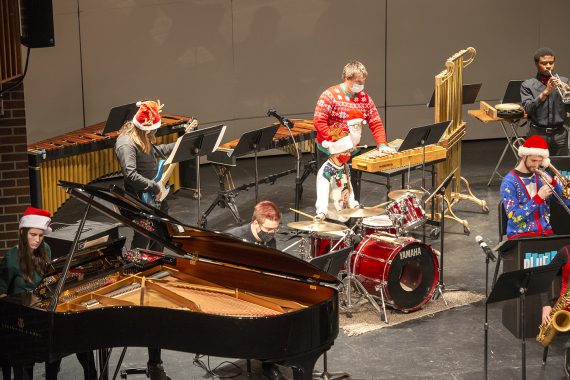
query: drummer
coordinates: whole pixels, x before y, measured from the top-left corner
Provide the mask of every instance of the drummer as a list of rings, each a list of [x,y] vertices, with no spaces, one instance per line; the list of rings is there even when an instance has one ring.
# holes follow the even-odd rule
[[[350,171],[348,165],[351,156],[350,153],[355,147],[352,135],[340,129],[329,134],[330,142],[328,148],[330,155],[323,165],[320,168],[317,174],[316,187],[317,192],[316,209],[316,219],[321,221],[325,218],[341,222],[346,222],[350,218],[339,215],[338,211],[349,208],[354,208],[359,207],[359,202],[355,200],[354,193],[350,179]]]

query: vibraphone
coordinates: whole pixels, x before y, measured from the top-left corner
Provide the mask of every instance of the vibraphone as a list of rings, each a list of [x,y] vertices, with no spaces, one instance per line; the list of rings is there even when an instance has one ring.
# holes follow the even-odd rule
[[[86,184],[109,175],[120,172],[120,166],[114,151],[115,142],[118,135],[118,131],[102,135],[105,123],[103,122],[32,144],[28,146],[28,155],[30,179],[31,202],[33,206],[40,207],[55,213],[68,198],[64,190],[58,187],[58,182],[62,180]],[[157,131],[157,144],[174,142],[183,131],[182,126],[190,119],[186,117],[170,115],[162,115],[162,125]],[[175,191],[180,187],[180,176],[177,168],[172,180]]]
[[[231,173],[231,168],[237,165],[237,157],[232,155],[231,152],[237,145],[240,139],[239,138],[221,145],[217,151],[208,156],[208,160],[212,163],[218,177],[219,183],[219,188],[217,197],[202,215],[202,220],[201,224],[204,228],[207,223],[207,217],[216,206],[229,209],[237,223],[241,223],[241,221],[235,200],[236,195],[241,191],[249,188],[255,186],[255,182],[250,183],[235,187]],[[270,149],[277,149],[282,150],[296,157],[295,143],[299,151],[315,153],[315,144],[316,132],[314,128],[312,120],[292,119],[294,126],[290,133],[286,127],[282,126],[278,129],[273,139],[273,143]],[[274,183],[277,178],[293,173],[297,169],[291,169],[283,172],[267,176],[259,180],[259,183]],[[301,180],[301,184],[311,171],[311,167],[305,167]],[[291,135],[292,134],[294,138],[295,144]]]

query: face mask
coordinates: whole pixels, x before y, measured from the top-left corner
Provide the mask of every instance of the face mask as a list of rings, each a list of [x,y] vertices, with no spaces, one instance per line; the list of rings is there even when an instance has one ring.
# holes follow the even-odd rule
[[[337,157],[337,159],[341,164],[345,164],[350,160],[351,156],[348,154],[342,154]]]
[[[261,229],[258,233],[258,237],[260,238],[262,243],[265,244],[272,240],[273,239],[275,234],[273,233],[266,232],[262,230]]]
[[[356,84],[356,83],[351,87],[352,92],[357,93],[358,93],[364,90],[364,85],[362,84]]]

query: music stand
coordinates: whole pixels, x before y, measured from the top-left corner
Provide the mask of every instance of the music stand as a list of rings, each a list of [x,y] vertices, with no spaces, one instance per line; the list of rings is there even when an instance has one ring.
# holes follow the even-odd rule
[[[520,104],[522,100],[521,99],[520,88],[524,80],[510,80],[505,91],[505,93],[500,103],[516,103]]]
[[[257,205],[258,199],[259,186],[258,159],[258,152],[272,148],[273,143],[273,139],[280,125],[272,125],[263,128],[248,132],[242,135],[238,143],[232,153],[232,155],[237,157],[254,152],[255,174],[255,202]]]
[[[520,315],[522,332],[521,337],[522,361],[522,380],[526,379],[526,349],[525,326],[525,296],[542,293],[548,291],[554,277],[560,268],[556,266],[548,265],[503,273],[499,278],[486,301],[486,305],[502,301],[519,298],[521,302],[521,311]],[[488,370],[485,366],[485,376]],[[487,364],[485,359],[485,365]]]
[[[462,90],[462,104],[473,104],[476,100],[479,91],[483,83],[476,83],[474,84],[464,84]],[[431,97],[429,102],[427,104],[427,108],[433,108],[435,105],[435,89]]]
[[[440,207],[441,218],[439,223],[440,233],[440,249],[439,278],[437,288],[432,299],[437,299],[441,295],[447,306],[447,302],[443,296],[443,289],[445,288],[444,279],[444,237],[445,229],[444,231],[445,223],[445,193],[447,187],[453,178],[458,168],[455,168],[433,191],[425,200],[424,206],[439,193],[442,197]],[[433,212],[436,209],[432,208]]]
[[[197,190],[199,195],[201,190],[200,177],[200,168],[199,161],[201,156],[209,154],[217,149],[225,132],[226,126],[222,125],[217,125],[211,127],[195,130],[185,134],[177,139],[174,151],[174,155],[171,154],[165,162],[165,165],[187,160],[194,159],[196,167]],[[202,219],[200,209],[201,197],[198,195],[197,204],[197,226],[201,226]]]
[[[103,135],[119,130],[123,125],[126,121],[132,120],[137,111],[139,107],[134,103],[124,105],[115,107],[111,109],[104,128],[102,132]]]
[[[347,261],[349,255],[355,247],[351,245],[348,247],[319,256],[309,261],[312,265],[334,276],[338,276],[338,274]],[[317,377],[329,380],[340,379],[350,377],[350,374],[343,372],[328,372],[328,368],[327,351],[325,351],[323,355],[323,372],[315,371],[313,373],[313,378]]]

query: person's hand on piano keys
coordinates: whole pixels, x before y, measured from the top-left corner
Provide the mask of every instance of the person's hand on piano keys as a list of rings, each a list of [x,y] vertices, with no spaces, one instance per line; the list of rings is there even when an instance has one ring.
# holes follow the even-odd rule
[[[392,154],[396,152],[393,148],[385,144],[381,144],[378,146],[378,150],[380,153],[391,154]]]

